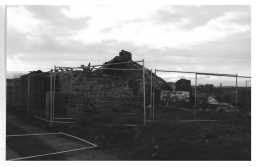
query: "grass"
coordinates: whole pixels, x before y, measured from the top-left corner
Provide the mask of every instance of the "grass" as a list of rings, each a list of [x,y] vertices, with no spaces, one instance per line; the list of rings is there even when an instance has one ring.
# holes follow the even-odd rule
[[[139,124],[137,127],[124,127],[114,113],[96,113],[92,115],[83,115],[77,124],[65,129],[64,131],[79,137],[85,138],[98,144],[100,149],[105,152],[116,155],[121,160],[251,160],[251,118],[246,115],[240,114],[222,113],[215,113],[210,116],[215,116],[220,121],[216,122],[205,122],[177,123],[169,121],[168,120],[150,123],[145,127]],[[172,117],[170,113],[166,112],[167,116]],[[63,131],[63,127],[54,127],[57,128],[61,128]],[[50,156],[45,158],[53,159]]]
[[[48,153],[56,152],[58,151],[54,149],[40,139],[39,140],[38,136],[29,136],[27,137],[7,137],[6,142],[7,146],[14,151],[19,155],[19,157],[23,157],[27,156],[43,154]],[[8,123],[7,124],[7,134],[22,134],[27,133],[26,131],[12,124]],[[28,159],[25,160],[56,160],[65,159],[65,156],[63,155],[56,155],[52,156],[48,156],[34,158]],[[7,157],[7,159],[18,158],[18,157]]]
[[[91,136],[91,139],[99,144],[100,148],[116,155],[123,160],[250,160],[251,158],[250,119],[241,120],[241,118],[234,115],[232,119],[213,123],[208,122],[200,123],[196,122],[188,123],[178,123],[166,121],[151,123],[146,126],[130,127],[125,127],[118,125],[107,126],[98,122],[98,123],[91,120],[91,125],[87,124],[86,128],[83,126],[78,126],[71,130],[74,133],[79,136]]]
[[[43,141],[37,138],[39,137],[34,136],[30,136],[28,137],[8,137],[7,140],[7,145],[16,152],[21,156],[19,157],[23,157],[37,155],[49,153],[56,152],[53,148],[46,144],[47,143],[41,142]]]
[[[132,150],[130,153],[131,159],[146,160],[146,159],[159,160],[250,160],[250,135],[243,133],[242,135],[242,131],[228,125],[220,123],[215,124],[211,123],[199,123],[190,123],[188,124],[179,124],[175,126],[170,125],[166,124],[158,125],[152,125],[142,130],[142,131],[135,140],[136,146],[136,151]]]

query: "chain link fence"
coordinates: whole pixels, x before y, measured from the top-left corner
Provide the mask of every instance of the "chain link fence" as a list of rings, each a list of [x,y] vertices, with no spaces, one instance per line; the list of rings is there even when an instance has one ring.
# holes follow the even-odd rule
[[[251,97],[250,78],[251,77],[228,74],[203,73],[195,72],[179,71],[159,70],[155,70],[155,75],[159,76],[165,80],[168,86],[163,89],[154,87],[152,95],[153,103],[153,112],[155,116],[155,120],[169,120],[192,121],[196,120],[199,121],[209,121],[218,120],[224,118],[222,115],[235,113],[250,114]],[[152,77],[153,81],[156,77]]]

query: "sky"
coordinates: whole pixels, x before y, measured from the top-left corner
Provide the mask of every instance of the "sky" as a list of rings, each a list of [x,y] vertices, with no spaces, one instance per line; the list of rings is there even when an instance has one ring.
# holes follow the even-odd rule
[[[105,62],[118,55],[119,51],[122,49],[132,52],[134,61],[144,59],[146,67],[155,69],[178,70],[205,72],[240,74],[241,75],[250,75],[251,71],[251,50],[250,46],[251,38],[250,23],[251,15],[249,6],[191,6],[178,6],[158,3],[151,5],[145,5],[123,4],[92,4],[76,6],[8,6],[7,25],[8,32],[7,37],[7,71],[21,72],[40,69],[43,70],[48,70],[56,65],[61,66],[79,66],[82,64],[100,64]],[[171,78],[170,74],[160,74],[167,78]]]

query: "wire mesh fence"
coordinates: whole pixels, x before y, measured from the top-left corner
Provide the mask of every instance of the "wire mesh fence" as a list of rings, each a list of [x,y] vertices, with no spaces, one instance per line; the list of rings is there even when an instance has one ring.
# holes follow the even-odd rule
[[[195,72],[177,71],[159,70],[155,70],[155,74],[163,78],[168,86],[164,89],[154,88],[153,103],[153,111],[156,116],[156,120],[217,120],[221,118],[224,113],[249,113],[250,111],[251,99],[250,94],[250,77],[228,74],[203,73]]]
[[[172,73],[164,71],[157,71],[156,69],[155,73],[155,77],[153,77],[153,80],[158,76],[164,79],[166,83],[166,87],[159,87],[153,86],[153,106],[154,120],[189,120],[193,119],[194,115],[193,104],[194,106],[194,101],[192,93],[193,93],[192,87],[191,85],[193,81],[193,74],[188,74]]]
[[[8,100],[10,105],[18,107],[14,101],[18,101],[21,102],[23,112],[30,116],[44,121],[50,123],[74,123],[74,121],[85,121],[93,123],[93,121],[104,123],[115,123],[131,125],[141,123],[145,123],[145,100],[145,76],[144,65],[137,65],[133,68],[124,66],[124,62],[120,68],[117,63],[105,65],[76,68],[67,67],[63,68],[59,67],[47,72],[36,71],[25,75],[14,81],[15,85],[10,86],[9,93],[13,100]],[[18,100],[22,98],[22,102]]]
[[[250,113],[251,99],[251,94],[250,77],[228,74],[220,74],[178,71],[158,70],[152,71],[144,68],[144,64],[132,66],[126,65],[123,61],[122,64],[113,64],[89,66],[77,68],[65,67],[56,67],[52,70],[47,72],[35,71],[13,80],[10,80],[8,84],[7,101],[8,106],[12,105],[31,116],[39,118],[48,122],[65,123],[72,123],[78,119],[89,122],[93,120],[100,122],[113,123],[113,122],[131,125],[141,123],[146,124],[146,122],[153,120],[215,120],[220,118],[223,113]]]
[[[26,93],[27,99],[27,114],[32,116],[39,117],[45,119],[51,119],[50,108],[50,97],[51,81],[52,81],[50,76],[49,73],[31,73],[29,76],[28,74],[26,78],[27,80],[27,95]]]
[[[60,111],[65,111],[66,115],[70,115],[74,119],[83,119],[80,121],[89,122],[96,125],[99,121],[102,123],[111,123],[134,124],[143,121],[143,106],[143,84],[142,69],[130,69],[108,68],[95,69],[93,72],[82,72],[62,73],[58,73],[57,78],[56,90],[58,90],[55,94],[55,114],[60,106],[65,107]],[[66,77],[69,78],[70,84],[63,84]]]

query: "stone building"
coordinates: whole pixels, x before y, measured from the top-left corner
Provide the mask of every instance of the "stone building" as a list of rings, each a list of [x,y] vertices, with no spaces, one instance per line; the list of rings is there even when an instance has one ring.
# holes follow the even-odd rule
[[[143,89],[142,70],[143,66],[132,60],[132,53],[123,50],[115,57],[98,68],[93,68],[93,66],[89,66],[81,68],[83,70],[72,70],[74,69],[62,70],[58,69],[54,72],[44,72],[38,71],[27,74],[19,78],[13,79],[7,82],[8,87],[7,91],[8,99],[8,106],[13,109],[30,112],[31,114],[35,113],[48,119],[50,116],[51,91],[50,93],[51,87],[54,88],[54,117],[71,117],[78,116],[83,113],[94,112],[114,112],[118,113],[137,112],[143,113]],[[156,90],[156,97],[159,96],[160,89],[169,89],[168,85],[162,78],[158,77],[153,74],[153,86]],[[151,72],[145,68],[146,101],[146,105],[150,104],[151,82]],[[113,70],[115,69],[127,69],[125,70]],[[55,85],[49,83],[52,82],[53,84],[53,78]],[[139,69],[137,70],[128,70],[130,69]],[[56,77],[51,77],[52,74]]]

